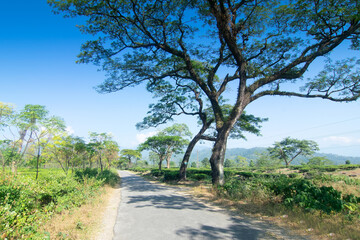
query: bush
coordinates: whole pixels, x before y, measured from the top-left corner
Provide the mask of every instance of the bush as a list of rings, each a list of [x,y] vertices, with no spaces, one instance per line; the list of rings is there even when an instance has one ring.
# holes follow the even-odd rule
[[[89,178],[94,178],[101,181],[105,184],[110,184],[108,185],[114,186],[118,183],[120,178],[119,177],[116,171],[117,170],[103,170],[101,173],[98,169],[94,168],[90,169],[91,168],[87,168],[84,170],[77,170],[75,173],[75,179],[80,182],[84,182],[84,179]]]
[[[287,206],[297,205],[307,210],[316,209],[314,210],[319,210],[328,214],[332,212],[339,212],[343,210],[347,199],[343,200],[341,192],[337,191],[333,187],[329,187],[323,186],[319,187],[315,185],[311,182],[305,179],[294,179],[278,178],[268,187],[275,192],[274,193],[278,195],[282,195],[284,204]]]
[[[164,181],[174,181],[179,179],[179,171],[177,170],[165,170],[164,173]]]
[[[197,174],[193,174],[188,178],[199,181],[207,180],[211,180],[211,178],[208,174],[200,173],[195,173]]]
[[[95,174],[95,170],[87,169],[89,170],[79,171],[73,176],[66,176],[62,173],[58,171],[42,171],[42,176],[36,182],[34,173],[30,174],[27,170],[26,174],[11,178],[0,180],[0,230],[2,239],[34,239],[39,235],[38,230],[41,222],[45,222],[53,213],[79,206],[86,202],[93,196],[99,192],[101,186],[106,182],[111,183],[115,178],[113,174],[105,171],[101,174]]]

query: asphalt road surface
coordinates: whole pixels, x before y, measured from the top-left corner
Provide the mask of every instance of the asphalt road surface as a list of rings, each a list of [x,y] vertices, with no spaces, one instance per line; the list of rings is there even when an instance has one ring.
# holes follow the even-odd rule
[[[290,235],[287,230],[253,219],[233,215],[227,211],[208,206],[198,202],[190,197],[183,194],[179,188],[165,186],[151,183],[138,176],[125,171],[120,171],[121,181],[121,200],[114,229],[114,240],[161,240],[184,239],[239,239],[244,240],[267,239],[281,239],[302,240],[307,238]]]

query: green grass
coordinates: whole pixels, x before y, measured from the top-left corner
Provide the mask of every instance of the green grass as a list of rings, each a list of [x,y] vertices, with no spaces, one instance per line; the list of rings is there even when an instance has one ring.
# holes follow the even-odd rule
[[[38,231],[39,227],[50,218],[54,214],[80,206],[98,194],[104,183],[112,183],[118,179],[117,174],[111,171],[100,173],[96,170],[92,170],[92,175],[80,174],[90,170],[81,170],[77,171],[78,175],[67,174],[67,177],[61,169],[41,169],[38,180],[35,180],[36,171],[28,169],[19,169],[17,176],[8,176],[1,178],[0,183],[0,239],[43,239],[44,235]]]

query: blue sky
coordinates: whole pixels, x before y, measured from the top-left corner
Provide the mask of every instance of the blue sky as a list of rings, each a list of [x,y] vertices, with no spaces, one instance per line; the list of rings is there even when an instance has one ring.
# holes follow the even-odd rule
[[[0,101],[15,104],[18,111],[26,104],[36,104],[45,105],[51,114],[62,117],[77,136],[86,137],[89,131],[100,132],[111,132],[122,148],[135,148],[141,139],[157,130],[136,131],[135,126],[146,114],[149,103],[154,101],[149,93],[145,91],[143,86],[127,89],[113,94],[98,94],[93,88],[104,80],[104,73],[97,71],[97,67],[92,65],[76,64],[76,57],[80,50],[81,43],[87,40],[89,36],[81,34],[75,25],[81,23],[79,19],[69,19],[52,13],[50,8],[45,1],[14,0],[3,2],[0,11]],[[267,97],[258,100],[247,107],[246,112],[261,117],[266,117],[270,120],[262,125],[262,137],[248,135],[248,141],[238,140],[229,140],[228,147],[266,147],[288,136],[300,139],[307,139],[316,141],[320,147],[320,152],[339,154],[349,156],[360,156],[360,101],[349,103],[336,103],[323,100],[312,100],[295,98]],[[183,117],[177,120],[188,124],[194,135],[197,131],[196,120],[192,117]]]

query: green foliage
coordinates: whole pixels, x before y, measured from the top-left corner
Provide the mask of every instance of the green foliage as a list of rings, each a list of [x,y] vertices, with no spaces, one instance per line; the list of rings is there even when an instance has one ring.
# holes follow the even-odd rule
[[[66,209],[70,209],[79,206],[88,201],[99,192],[101,186],[106,182],[112,183],[113,179],[112,174],[104,171],[103,175],[96,175],[95,172],[87,170],[83,173],[78,173],[77,177],[67,176],[60,171],[42,171],[39,180],[35,182],[34,172],[28,171],[22,172],[19,176],[0,180],[0,230],[3,238],[12,239],[32,239],[42,233],[38,232],[39,226],[55,213],[59,213]],[[83,176],[80,180],[79,176]]]
[[[93,178],[105,184],[110,184],[108,185],[114,186],[118,183],[120,179],[116,171],[117,170],[106,170],[100,171],[96,168],[87,168],[84,170],[77,170],[75,173],[75,179],[80,182],[83,182],[87,180],[85,179]]]
[[[199,181],[207,180],[210,181],[211,179],[211,178],[208,174],[200,173],[192,173],[194,174],[190,174],[188,178],[191,179]]]
[[[223,195],[224,195],[228,198],[235,200],[240,200],[261,201],[266,201],[272,198],[272,194],[270,190],[263,185],[264,178],[254,178],[246,180],[243,180],[237,177],[229,177],[223,187],[219,187],[218,191]]]
[[[311,158],[310,158],[306,164],[309,165],[316,165],[318,166],[329,165],[333,164],[331,160],[330,160],[325,157],[313,157]]]
[[[273,158],[277,158],[283,160],[287,167],[296,157],[301,156],[308,156],[312,155],[315,151],[319,150],[317,143],[313,141],[309,140],[299,140],[288,137],[283,140],[279,142],[276,142],[273,144],[274,146],[267,149],[269,153]]]

